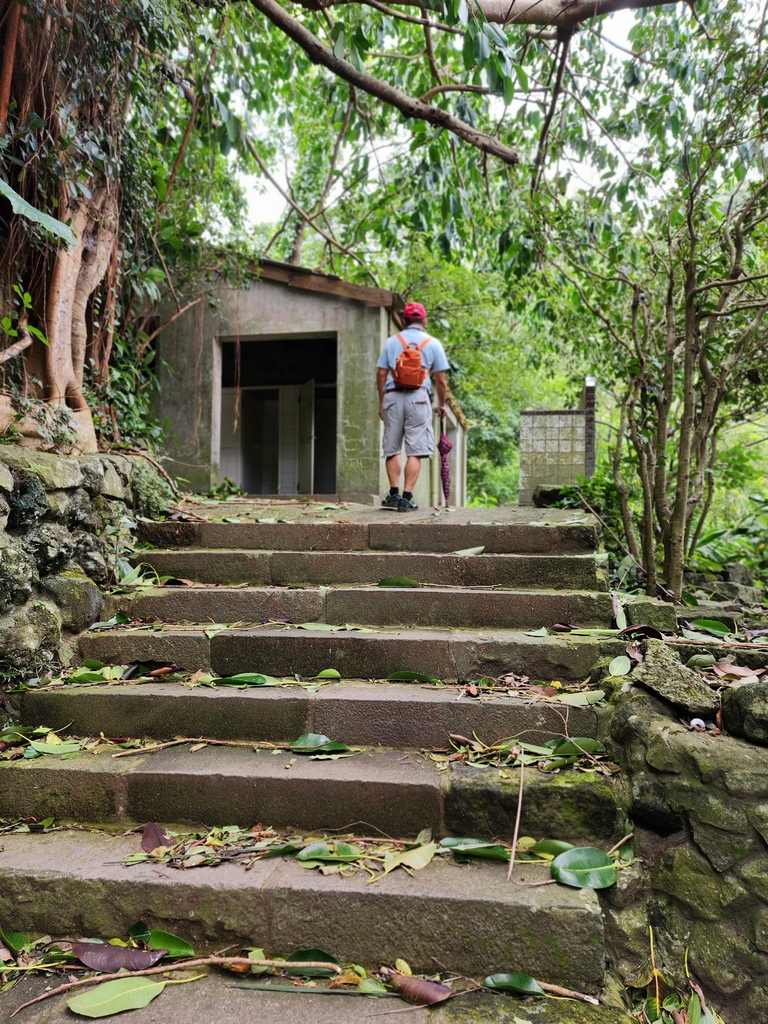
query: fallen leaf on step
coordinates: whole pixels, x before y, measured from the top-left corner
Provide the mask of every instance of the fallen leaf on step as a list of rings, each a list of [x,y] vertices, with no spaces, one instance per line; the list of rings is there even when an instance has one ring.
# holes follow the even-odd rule
[[[431,1006],[447,1000],[455,994],[455,990],[444,984],[402,974],[395,971],[388,971],[388,977],[395,990],[409,1003],[420,1006]]]
[[[174,840],[168,836],[161,827],[153,823],[146,824],[146,826],[142,835],[141,846],[144,851],[148,853],[159,847],[170,847],[174,846]]]

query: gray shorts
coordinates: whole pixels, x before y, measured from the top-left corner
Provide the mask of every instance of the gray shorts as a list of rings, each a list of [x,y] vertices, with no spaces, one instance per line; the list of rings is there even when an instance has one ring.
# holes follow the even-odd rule
[[[389,458],[400,454],[404,441],[406,455],[427,458],[433,456],[435,443],[432,425],[432,412],[430,396],[426,389],[400,391],[392,390],[385,393],[382,410],[384,429],[382,441],[382,457]]]

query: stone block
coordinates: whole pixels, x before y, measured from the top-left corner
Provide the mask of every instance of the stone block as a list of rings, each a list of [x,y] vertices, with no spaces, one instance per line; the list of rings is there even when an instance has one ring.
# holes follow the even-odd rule
[[[130,496],[130,461],[118,456],[101,456],[101,462],[103,469],[103,480],[101,484],[101,493],[110,498],[126,501]]]
[[[416,836],[425,826],[439,832],[441,813],[440,779],[438,771],[417,755],[395,751],[365,751],[341,760],[316,761],[281,750],[276,756],[272,751],[208,747],[191,754],[187,747],[175,747],[154,754],[130,770],[131,757],[123,760],[128,816],[135,821],[163,821],[210,825],[236,824],[248,828],[258,822],[278,828],[295,828],[302,832],[346,829],[353,823],[363,821],[387,835]]]
[[[742,992],[750,985],[761,988],[765,994],[765,959],[750,948],[748,941],[736,933],[737,924],[724,921],[702,923],[698,921],[692,926],[690,935],[689,962],[691,972],[716,1003],[722,1001],[723,997],[733,997]],[[762,1006],[767,1006],[764,995]],[[758,979],[764,981],[761,986]]]
[[[64,490],[73,489],[82,485],[83,477],[78,460],[35,450],[26,450],[10,445],[1,445],[0,450],[0,461],[13,471],[30,473],[39,478],[46,490]]]
[[[14,479],[10,469],[2,460],[3,456],[4,446],[0,446],[0,490],[8,494],[12,492],[14,485]]]
[[[27,552],[13,543],[9,543],[7,538],[0,538],[0,610],[6,609],[10,606],[24,604],[30,597],[38,581],[38,571],[33,557]]]
[[[93,658],[105,663],[123,664],[127,665],[136,662],[157,662],[161,664],[174,664],[187,671],[205,670],[210,668],[210,641],[203,631],[187,630],[129,630],[112,629],[84,634],[79,638],[79,648],[82,659]]]
[[[70,532],[63,526],[53,523],[44,523],[25,533],[22,542],[24,549],[28,551],[35,561],[37,568],[41,575],[49,575],[55,573],[68,563],[75,551],[75,542]]]
[[[746,905],[749,900],[748,890],[731,876],[722,876],[711,868],[704,858],[684,846],[679,846],[664,853],[652,874],[653,886],[684,905],[694,918],[711,923],[727,916],[739,903]]]
[[[663,641],[648,639],[645,645],[645,661],[634,668],[632,677],[634,682],[642,685],[663,699],[692,716],[701,716],[713,718],[719,707],[719,702],[717,696],[694,670],[688,668],[682,664],[676,652],[669,649]]]
[[[526,777],[522,808],[521,833],[539,839],[561,839],[577,845],[601,844],[615,836],[617,829],[617,804],[611,780],[601,775],[565,771],[559,775],[528,770]],[[519,784],[519,769],[510,769],[502,779],[497,769],[479,769],[453,763],[450,768],[450,787],[446,800],[446,827],[451,834],[475,836],[495,836],[508,841],[512,840],[518,806]]]
[[[730,733],[754,743],[768,746],[768,680],[762,680],[734,688],[726,688],[722,697],[722,710],[724,727]]]
[[[253,551],[232,552],[225,550],[200,549],[194,550],[182,549],[167,551],[140,551],[131,560],[133,564],[143,563],[151,565],[159,575],[166,575],[193,580],[197,582],[223,585],[247,583],[256,586],[272,585],[272,579],[269,552]]]
[[[59,608],[62,620],[62,628],[70,632],[78,633],[87,628],[98,619],[101,613],[103,600],[100,589],[87,575],[74,569],[69,569],[58,574],[49,576],[40,581],[42,589],[51,596]]]
[[[646,625],[653,626],[663,632],[676,634],[678,629],[675,605],[649,597],[644,596],[625,599],[623,603],[628,625]]]

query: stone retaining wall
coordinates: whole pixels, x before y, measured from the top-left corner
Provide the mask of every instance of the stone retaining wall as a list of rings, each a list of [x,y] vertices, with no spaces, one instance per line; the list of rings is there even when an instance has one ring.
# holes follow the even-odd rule
[[[668,705],[634,685],[619,696],[609,720],[610,742],[623,769],[620,777],[627,814],[635,829],[634,851],[639,863],[620,874],[619,885],[603,894],[611,965],[624,979],[634,976],[639,988],[650,981],[649,926],[653,928],[658,966],[686,986],[682,968],[687,956],[689,968],[715,1006],[726,1011],[729,1024],[746,1024],[765,1019],[768,995],[768,750],[735,736],[691,730]]]
[[[137,514],[156,514],[170,495],[164,480],[150,462],[142,457],[99,454],[64,457],[0,443],[0,683],[40,674],[57,658],[67,659],[67,635],[78,633],[100,617],[102,602],[99,586],[110,582]]]

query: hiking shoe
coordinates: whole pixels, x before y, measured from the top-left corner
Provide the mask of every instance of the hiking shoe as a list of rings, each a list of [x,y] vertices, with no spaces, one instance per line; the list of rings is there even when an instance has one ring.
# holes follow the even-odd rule
[[[419,506],[413,497],[407,499],[401,496],[399,500],[399,511],[405,512],[419,509]]]
[[[399,493],[394,494],[388,494],[382,501],[382,507],[391,510],[400,510],[402,499]]]

